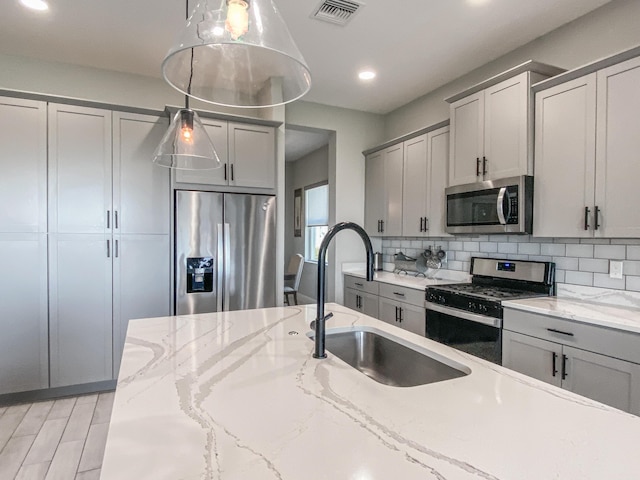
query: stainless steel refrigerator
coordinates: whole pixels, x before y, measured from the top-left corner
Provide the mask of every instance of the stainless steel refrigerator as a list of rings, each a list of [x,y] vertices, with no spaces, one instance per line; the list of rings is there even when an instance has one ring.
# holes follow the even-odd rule
[[[226,311],[276,306],[276,247],[275,196],[270,196],[177,190],[175,201],[175,309],[177,315]]]

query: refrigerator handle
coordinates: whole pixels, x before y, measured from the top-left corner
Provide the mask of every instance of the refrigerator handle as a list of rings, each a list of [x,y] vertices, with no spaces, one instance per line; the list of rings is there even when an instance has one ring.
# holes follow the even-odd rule
[[[224,276],[224,266],[223,262],[224,256],[223,233],[222,232],[223,228],[223,224],[217,224],[217,271],[216,294],[216,298],[217,306],[216,311],[221,313],[222,309],[223,282]]]
[[[229,281],[228,277],[230,273],[230,226],[227,222],[224,225],[224,278],[225,282],[224,295],[224,309],[228,310],[230,302],[229,297],[229,289],[228,287]]]

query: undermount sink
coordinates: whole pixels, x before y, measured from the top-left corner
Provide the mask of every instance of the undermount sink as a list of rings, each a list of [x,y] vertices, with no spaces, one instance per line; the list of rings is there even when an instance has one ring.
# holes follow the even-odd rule
[[[470,373],[469,369],[461,365],[458,369],[431,356],[408,347],[384,335],[368,330],[352,330],[333,333],[327,330],[326,339],[326,349],[345,362],[376,381],[389,386],[406,387],[422,385],[463,377]]]

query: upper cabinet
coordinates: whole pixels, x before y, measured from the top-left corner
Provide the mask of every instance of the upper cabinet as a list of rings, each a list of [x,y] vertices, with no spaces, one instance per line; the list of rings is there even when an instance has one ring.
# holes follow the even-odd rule
[[[639,203],[637,180],[640,176],[640,164],[637,160],[637,153],[640,149],[640,137],[636,132],[640,117],[640,58],[633,58],[575,78],[571,76],[567,81],[547,87],[543,83],[536,95],[536,124],[534,214],[534,235],[541,237],[640,237],[640,211],[627,206]]]
[[[447,167],[449,147],[449,127],[447,126],[404,142],[404,170],[403,193],[402,226],[402,235],[410,237],[443,236],[447,234],[444,232],[445,210],[444,187],[447,181]]]
[[[534,62],[528,62],[446,100],[450,103],[451,135],[450,139],[449,186],[458,185],[522,175],[532,174],[533,170],[532,145],[533,135],[533,115],[531,85],[563,70]]]
[[[439,124],[419,134],[413,134],[407,140],[394,143],[366,155],[365,192],[365,228],[371,236],[393,236],[423,237],[444,235],[444,190],[447,179],[447,169],[449,142],[449,127]]]
[[[267,126],[203,118],[202,122],[214,146],[222,164],[220,169],[196,171],[190,170],[176,170],[175,182],[224,186],[274,189],[276,185],[276,168],[275,131],[273,127]]]
[[[402,236],[402,217],[404,144],[400,143],[367,156],[365,175],[365,230],[372,236]]]

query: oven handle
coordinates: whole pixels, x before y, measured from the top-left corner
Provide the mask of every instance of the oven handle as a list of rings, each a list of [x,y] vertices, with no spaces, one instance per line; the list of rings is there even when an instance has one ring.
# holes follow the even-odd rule
[[[499,192],[497,199],[497,205],[496,203],[497,213],[498,217],[501,225],[506,225],[508,219],[511,215],[510,208],[511,208],[509,200],[507,203],[508,205],[508,210],[505,216],[504,206],[504,202],[505,196],[509,198],[507,187],[502,187]]]
[[[498,328],[502,328],[502,320],[497,318],[490,317],[473,313],[429,302],[425,302],[425,307],[426,309],[460,318],[482,324]]]

